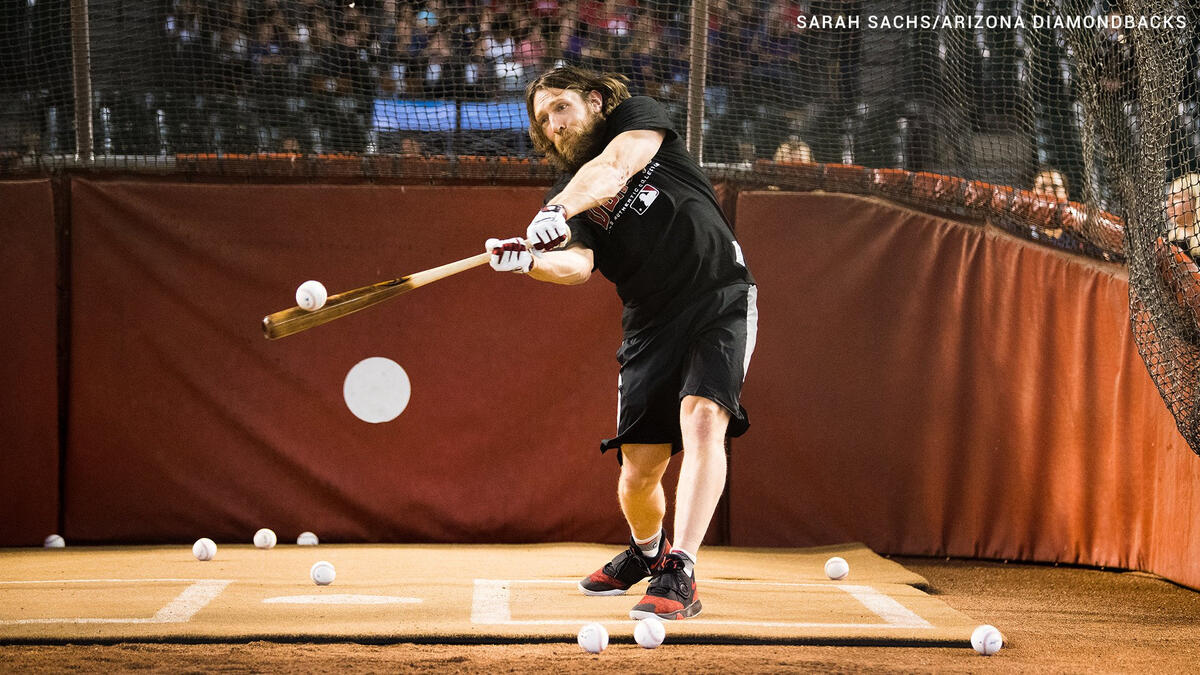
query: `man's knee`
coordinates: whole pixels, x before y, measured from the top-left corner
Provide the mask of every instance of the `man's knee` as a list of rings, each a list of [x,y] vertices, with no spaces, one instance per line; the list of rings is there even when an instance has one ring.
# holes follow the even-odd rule
[[[649,474],[640,472],[632,472],[623,470],[619,480],[619,490],[621,494],[640,494],[651,492],[659,483],[659,479]]]
[[[619,483],[620,490],[624,493],[640,493],[652,490],[659,484],[670,459],[670,445],[659,446],[625,446],[622,450],[623,458]]]
[[[730,420],[730,415],[721,405],[709,399],[698,396],[690,395],[684,397],[681,403],[680,423],[684,436],[694,435],[703,438],[719,437],[723,439]]]

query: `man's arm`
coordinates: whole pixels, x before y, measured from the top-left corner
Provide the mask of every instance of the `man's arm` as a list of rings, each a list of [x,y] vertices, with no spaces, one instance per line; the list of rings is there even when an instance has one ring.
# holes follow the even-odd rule
[[[542,252],[535,258],[523,239],[518,237],[502,240],[493,238],[486,241],[485,248],[491,255],[489,263],[494,270],[527,274],[536,280],[568,285],[582,284],[588,280],[594,265],[594,255],[592,250],[580,244],[569,244],[565,249]]]
[[[562,205],[566,211],[563,217],[568,218],[604,203],[617,194],[633,174],[643,169],[658,151],[665,137],[663,129],[626,131],[613,138],[599,155],[583,165],[563,190],[549,201],[548,205]]]
[[[529,276],[536,280],[568,285],[582,284],[588,280],[594,265],[594,259],[592,250],[581,245],[560,250],[545,252],[539,257],[533,259]]]
[[[484,247],[492,253],[491,266],[498,271],[509,271],[527,273],[536,280],[564,284],[579,284],[587,281],[594,266],[594,254],[589,248],[570,245],[567,241],[570,233],[566,220],[577,214],[605,203],[619,192],[633,174],[643,169],[658,151],[665,137],[664,130],[630,130],[617,135],[598,156],[582,166],[561,192],[554,196],[538,214],[527,229],[526,238],[538,254],[535,259],[521,239],[489,240]],[[554,250],[566,243],[567,249]]]

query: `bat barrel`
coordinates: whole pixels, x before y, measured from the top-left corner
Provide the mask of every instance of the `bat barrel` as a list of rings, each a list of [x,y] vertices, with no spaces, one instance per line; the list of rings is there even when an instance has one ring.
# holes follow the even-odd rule
[[[300,332],[361,310],[429,283],[487,263],[491,255],[487,252],[407,276],[382,282],[330,296],[323,307],[310,311],[295,306],[263,317],[262,328],[265,338],[276,339]]]

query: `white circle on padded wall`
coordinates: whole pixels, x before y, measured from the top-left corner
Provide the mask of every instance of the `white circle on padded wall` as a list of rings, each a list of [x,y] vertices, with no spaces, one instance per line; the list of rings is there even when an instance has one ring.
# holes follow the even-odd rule
[[[361,420],[371,423],[381,423],[391,421],[400,415],[408,404],[411,394],[411,383],[405,370],[396,362],[385,357],[369,357],[354,365],[347,374],[343,386],[343,396],[350,411]]]

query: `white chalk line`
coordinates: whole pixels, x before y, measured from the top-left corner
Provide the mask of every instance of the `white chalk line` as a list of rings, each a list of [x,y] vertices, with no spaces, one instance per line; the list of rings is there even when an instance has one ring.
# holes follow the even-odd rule
[[[511,621],[510,594],[509,588],[510,584],[527,582],[480,579],[475,579],[474,584],[471,619],[472,623],[485,624],[507,623]]]
[[[704,584],[724,584],[728,585],[836,589],[847,593],[885,623],[790,622],[688,619],[688,625],[698,625],[782,628],[873,629],[933,629],[932,624],[904,606],[900,602],[870,586],[846,584],[728,580],[705,580]],[[531,585],[578,584],[573,580],[551,579],[496,580],[492,579],[475,579],[471,619],[472,623],[528,626],[543,625],[575,625],[580,619],[562,619],[514,620],[511,616],[511,586],[521,584]]]
[[[91,618],[87,617],[24,619],[12,619],[0,620],[0,625],[67,624],[150,624],[185,623],[223,592],[226,587],[231,584],[232,580],[158,579],[92,579],[86,580],[9,581],[0,583],[10,584],[73,583],[136,583],[159,582],[190,583],[183,591],[166,605],[159,609],[152,618]]]
[[[154,583],[158,582],[171,583],[193,583],[203,581],[222,581],[220,580],[204,580],[192,578],[156,578],[136,579],[124,578],[122,579],[61,579],[39,580],[16,580],[0,581],[0,584],[8,585],[25,584],[61,584],[84,583]],[[231,583],[227,579],[226,583]]]

